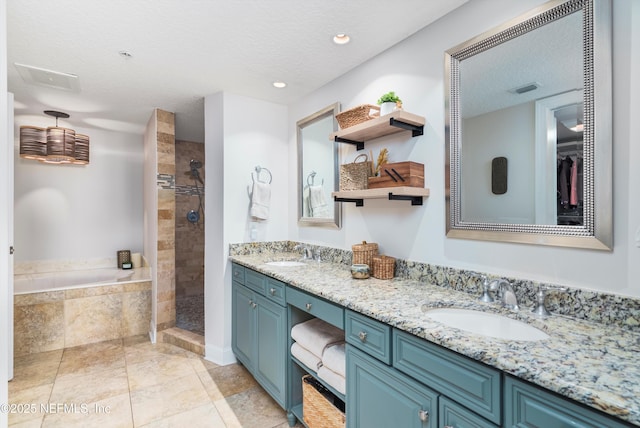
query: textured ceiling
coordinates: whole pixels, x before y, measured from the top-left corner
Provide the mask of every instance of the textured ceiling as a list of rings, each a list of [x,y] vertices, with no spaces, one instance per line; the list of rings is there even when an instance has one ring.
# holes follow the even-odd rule
[[[392,46],[468,0],[399,0],[395,2],[363,0],[108,0],[18,0],[7,2],[8,40],[8,84],[15,97],[16,117],[31,116],[43,118],[42,110],[50,109],[61,110],[71,114],[66,126],[101,128],[127,132],[142,133],[154,107],[176,112],[176,132],[179,139],[204,142],[203,97],[221,90],[284,104],[293,102]],[[19,63],[79,76],[80,92],[66,91],[25,83],[13,63]],[[351,43],[340,47],[331,42],[335,33],[348,33],[352,38]],[[289,84],[285,89],[274,89],[271,83],[281,79]],[[119,51],[131,52],[131,59],[119,55]]]

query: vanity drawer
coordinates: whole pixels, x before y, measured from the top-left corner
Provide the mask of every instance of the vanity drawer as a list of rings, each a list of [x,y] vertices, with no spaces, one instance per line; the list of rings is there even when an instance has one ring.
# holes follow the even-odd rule
[[[373,356],[386,364],[391,364],[391,327],[385,324],[350,310],[345,310],[345,337],[347,342]]]
[[[344,309],[341,307],[325,300],[292,287],[287,287],[286,294],[286,299],[287,303],[301,310],[325,321],[341,329],[344,329]]]
[[[253,290],[263,295],[265,294],[265,290],[266,276],[260,273],[254,271],[250,269],[245,269],[245,275],[244,273],[245,280],[244,285]]]
[[[405,332],[394,329],[393,334],[393,366],[428,386],[438,391],[494,423],[500,425],[501,421],[501,373],[497,370],[460,355]]]
[[[286,304],[285,293],[286,285],[282,282],[271,278],[267,278],[266,283],[265,293],[267,298],[283,306],[287,305]]]
[[[235,281],[239,282],[240,284],[244,284],[245,272],[245,267],[234,263],[232,265],[232,279]]]

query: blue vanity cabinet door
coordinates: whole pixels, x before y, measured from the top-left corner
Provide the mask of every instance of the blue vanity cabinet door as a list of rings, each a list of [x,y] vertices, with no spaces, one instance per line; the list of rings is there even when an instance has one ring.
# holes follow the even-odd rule
[[[257,380],[284,409],[285,405],[286,388],[287,336],[286,332],[287,324],[287,313],[286,308],[273,303],[262,297],[258,296],[256,300],[257,305],[255,309],[256,314],[256,333],[255,337],[256,351],[256,356],[254,368]]]
[[[462,428],[497,428],[498,426],[493,424],[446,397],[440,395],[438,409],[439,427]]]
[[[255,352],[255,344],[256,318],[254,314],[254,306],[256,298],[255,293],[245,287],[236,281],[232,281],[232,349],[237,359],[250,371],[253,367],[253,356]]]
[[[408,333],[393,329],[393,367],[394,367],[431,388],[461,404],[481,416],[498,425],[502,422],[502,379],[500,371],[485,365]]]
[[[438,424],[437,407],[438,395],[414,380],[347,344],[346,350],[347,372],[346,414],[348,428],[436,428]]]
[[[589,409],[569,400],[565,399],[543,389],[525,382],[516,379],[510,376],[505,376],[505,427],[514,427],[595,428],[621,428],[627,426],[621,422],[594,410]]]

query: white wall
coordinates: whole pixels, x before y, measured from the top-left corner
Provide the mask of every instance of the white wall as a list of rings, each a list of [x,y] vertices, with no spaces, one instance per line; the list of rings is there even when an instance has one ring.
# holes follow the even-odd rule
[[[70,127],[91,137],[90,162],[87,166],[71,165],[49,165],[19,157],[19,125],[49,126],[54,125],[53,118],[20,115],[20,111],[16,109],[15,124],[15,233],[16,261],[53,260],[83,260],[101,258],[116,258],[116,250],[129,249],[133,252],[141,252],[143,244],[143,138],[139,135],[120,133],[91,128]]]
[[[231,350],[231,275],[227,259],[229,244],[250,241],[250,227],[255,227],[258,241],[288,240],[288,226],[290,219],[288,208],[288,183],[295,173],[288,170],[287,110],[285,106],[227,93],[219,93],[205,97],[205,155],[206,159],[205,232],[205,325],[206,358],[224,364],[234,360]],[[256,166],[267,168],[272,172],[270,214],[267,221],[253,222],[249,215],[250,200],[249,195]],[[267,176],[263,171],[259,177],[266,180]]]
[[[9,154],[11,144],[4,136],[9,135],[9,125],[7,110],[8,105],[7,88],[7,70],[6,49],[2,48],[0,52],[0,133],[4,141],[0,145],[0,149],[3,154],[0,157],[0,170],[5,174],[9,172],[7,152]],[[0,405],[8,404],[8,399],[9,359],[6,351],[9,347],[9,334],[1,333],[0,338],[0,363]],[[8,278],[0,274],[0,305],[3,309],[0,315],[0,332],[7,332],[11,327],[9,320],[9,313],[6,309],[10,304]],[[8,249],[11,244],[9,239],[10,217],[7,204],[1,201],[2,205],[0,209],[0,248]],[[6,47],[6,0],[0,0],[0,46]],[[8,200],[11,183],[10,177],[3,176],[0,185],[0,201]],[[0,272],[8,272],[11,257],[1,256],[0,261]],[[0,426],[8,426],[8,413],[3,411],[0,414]]]
[[[461,180],[464,184],[461,189],[462,209],[462,220],[469,222],[502,223],[533,223],[535,219],[535,175],[534,165],[535,153],[535,124],[534,102],[529,102],[463,120],[463,134]],[[505,157],[507,161],[507,192],[500,195],[492,194],[492,159],[496,157]]]
[[[390,148],[392,160],[410,160],[425,163],[425,184],[432,190],[423,207],[413,207],[401,201],[365,201],[365,207],[357,208],[352,204],[344,204],[342,229],[338,231],[301,228],[291,222],[291,238],[350,249],[352,244],[365,240],[379,243],[382,253],[417,261],[551,282],[633,296],[640,296],[637,263],[639,252],[629,238],[640,224],[640,181],[637,174],[640,154],[633,145],[638,139],[638,130],[632,127],[638,112],[637,76],[640,53],[637,34],[640,23],[637,0],[615,0],[614,5],[613,39],[614,125],[614,250],[610,252],[454,239],[447,239],[445,235],[444,128],[444,51],[543,3],[539,0],[486,0],[470,2],[382,54],[308,96],[290,108],[289,117],[290,156],[295,156],[295,121],[335,101],[340,101],[344,109],[365,103],[372,103],[383,93],[393,89],[403,99],[405,110],[425,116],[427,121],[424,135],[413,139],[406,137],[386,137],[367,144],[365,150],[372,149],[375,156],[381,146]],[[348,158],[354,158],[354,148],[344,148]],[[295,213],[295,201],[289,200],[290,213]],[[295,196],[296,184],[291,183],[289,192]],[[295,171],[295,160],[290,160],[290,170]]]

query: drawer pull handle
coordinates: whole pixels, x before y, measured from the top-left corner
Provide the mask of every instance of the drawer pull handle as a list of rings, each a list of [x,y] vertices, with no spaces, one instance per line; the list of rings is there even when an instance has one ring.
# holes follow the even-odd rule
[[[419,410],[418,415],[419,415],[419,419],[423,422],[428,422],[429,416],[429,412],[424,410]]]
[[[271,295],[275,295],[276,290],[274,290],[276,289],[272,287],[269,291]]]
[[[312,307],[312,304],[310,303],[306,303],[306,305],[305,306],[307,311],[310,311]]]
[[[258,305],[256,303],[251,300],[250,299],[249,304],[252,308],[254,308]]]
[[[367,337],[367,333],[362,331],[358,334],[359,339],[363,342],[366,342]]]

